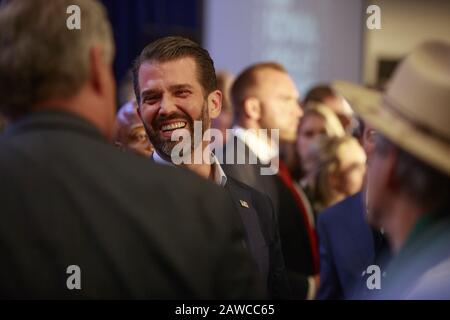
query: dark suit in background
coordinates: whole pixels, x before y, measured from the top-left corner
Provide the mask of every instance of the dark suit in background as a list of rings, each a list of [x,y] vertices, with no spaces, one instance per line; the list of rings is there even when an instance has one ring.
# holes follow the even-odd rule
[[[349,299],[356,298],[360,299],[369,298],[372,293],[366,286],[366,277],[362,274],[369,265],[376,264],[384,265],[386,260],[385,253],[385,241],[379,232],[373,230],[368,224],[365,217],[365,209],[363,197],[364,193],[360,192],[321,212],[318,217],[317,230],[319,239],[320,257],[320,287],[318,292],[317,299]]]
[[[11,125],[0,141],[0,190],[1,198],[0,250],[2,257],[0,268],[0,297],[8,298],[252,298],[260,296],[250,257],[242,245],[245,236],[239,231],[237,214],[228,195],[219,188],[189,173],[153,165],[146,159],[122,152],[107,143],[96,128],[80,118],[64,113],[42,112],[32,114]],[[78,265],[81,270],[81,290],[68,290],[66,269],[70,265]]]
[[[261,192],[267,194],[274,205],[275,211],[278,216],[279,230],[283,254],[290,284],[294,298],[302,299],[306,298],[309,285],[308,281],[308,277],[313,275],[315,271],[312,254],[312,248],[308,233],[305,219],[291,191],[285,184],[279,175],[261,175],[261,168],[269,166],[260,163],[254,164],[249,164],[249,155],[252,151],[245,145],[245,164],[226,164],[222,165],[223,169],[227,175],[232,177],[247,184]],[[223,154],[226,155],[226,148],[234,148],[235,162],[236,163],[238,137],[231,136],[226,146]]]

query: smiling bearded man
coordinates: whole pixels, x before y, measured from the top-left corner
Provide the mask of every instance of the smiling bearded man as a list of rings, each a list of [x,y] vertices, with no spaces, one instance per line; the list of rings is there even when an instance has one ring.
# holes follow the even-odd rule
[[[202,131],[199,136],[203,136],[204,132],[210,127],[210,118],[207,103],[205,100],[202,107],[201,115],[197,119],[193,119],[189,114],[181,112],[176,112],[169,115],[160,115],[155,118],[149,126],[145,125],[145,128],[150,140],[155,144],[155,148],[163,159],[167,160],[172,158],[172,153],[175,147],[181,143],[184,148],[181,149],[179,153],[180,159],[187,155],[182,153],[184,149],[190,150],[192,156],[195,150],[199,145],[198,141],[194,139],[190,139],[190,137],[194,137],[194,129],[195,127],[194,122],[199,121],[202,126]],[[189,138],[187,142],[185,142],[182,137],[181,141],[172,139],[172,134],[179,129],[187,130]],[[184,144],[190,142],[190,146],[185,146]]]
[[[167,37],[159,39],[145,47],[137,59],[133,70],[135,91],[139,107],[138,111],[146,127],[148,135],[156,150],[151,158],[154,162],[166,165],[178,164],[176,150],[179,143],[176,138],[183,137],[184,151],[194,152],[195,161],[182,162],[184,167],[224,188],[230,195],[239,213],[246,236],[245,245],[253,257],[261,283],[271,298],[288,298],[290,293],[279,240],[277,220],[270,199],[265,195],[225,175],[217,158],[211,151],[209,141],[204,141],[203,134],[210,129],[211,120],[220,114],[222,103],[222,93],[217,87],[215,71],[213,62],[207,51],[194,42],[183,37]],[[203,161],[197,162],[197,151],[201,151]]]

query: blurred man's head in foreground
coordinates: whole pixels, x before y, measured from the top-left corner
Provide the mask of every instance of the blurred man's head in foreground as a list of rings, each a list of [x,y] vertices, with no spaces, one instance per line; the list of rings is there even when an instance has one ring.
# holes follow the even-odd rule
[[[99,2],[88,0],[71,0],[49,1],[42,0],[26,1],[7,1],[0,9],[0,92],[0,111],[10,119],[14,120],[34,111],[57,110],[74,113],[94,124],[107,137],[112,137],[114,127],[115,109],[115,86],[112,69],[114,50],[111,28],[104,8]],[[71,29],[68,25],[68,7],[74,5],[80,9],[80,28]]]
[[[371,90],[345,83],[336,83],[336,87],[354,102],[355,110],[375,133],[370,134],[375,147],[371,156],[368,174],[369,219],[378,226],[383,227],[390,237],[394,248],[398,251],[417,222],[424,216],[436,218],[435,211],[449,210],[450,144],[450,133],[448,123],[450,116],[450,44],[440,41],[428,41],[418,47],[404,59],[395,71],[384,92],[380,94]]]

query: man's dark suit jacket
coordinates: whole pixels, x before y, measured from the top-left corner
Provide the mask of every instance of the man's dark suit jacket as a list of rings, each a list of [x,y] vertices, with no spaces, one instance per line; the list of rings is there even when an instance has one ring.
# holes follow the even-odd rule
[[[275,211],[278,217],[280,239],[289,281],[293,297],[298,299],[302,299],[306,298],[308,289],[308,276],[314,275],[314,269],[311,248],[305,223],[297,205],[289,190],[285,185],[278,175],[261,175],[260,169],[267,166],[260,163],[254,164],[249,164],[248,160],[250,152],[249,148],[245,145],[246,160],[246,164],[223,164],[223,169],[226,174],[254,188],[259,191],[268,195],[274,205]],[[237,141],[239,138],[232,136],[228,142],[223,154],[226,155],[226,148],[233,147],[235,158],[237,151]]]
[[[119,151],[104,140],[97,129],[84,120],[66,113],[40,112],[25,117],[11,126],[0,139],[0,191],[1,197],[0,250],[1,254],[0,273],[0,298],[259,298],[258,283],[251,259],[243,245],[244,237],[241,231],[239,217],[226,192],[191,173],[152,165],[147,159]],[[69,290],[65,284],[69,276],[66,272],[69,265],[78,265],[81,270],[81,290]]]
[[[252,256],[259,273],[259,277],[262,285],[269,297],[276,299],[286,299],[291,297],[291,293],[281,248],[277,218],[270,198],[266,195],[247,185],[227,176],[227,179],[224,187],[230,195],[237,211],[239,212],[242,223],[241,226],[245,236],[245,244]],[[151,163],[156,161],[151,156]],[[172,165],[168,161],[167,164]]]
[[[320,265],[320,287],[316,299],[348,299],[369,297],[370,293],[366,285],[366,278],[361,275],[369,265],[376,263],[377,254],[380,248],[379,238],[374,237],[374,232],[365,219],[365,211],[363,193],[360,192],[323,211],[318,217],[317,230],[319,239]]]
[[[277,218],[270,198],[266,195],[228,176],[225,187],[229,192],[241,216],[246,236],[246,242],[258,267],[261,276],[268,290],[269,296],[276,299],[291,298],[291,292],[288,280],[282,252],[278,228]]]

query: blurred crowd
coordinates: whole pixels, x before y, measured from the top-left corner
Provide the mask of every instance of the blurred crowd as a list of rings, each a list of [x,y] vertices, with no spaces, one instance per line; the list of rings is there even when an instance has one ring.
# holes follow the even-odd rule
[[[1,113],[0,168],[2,202],[0,298],[227,298],[326,299],[450,299],[450,210],[449,206],[450,138],[448,123],[450,116],[450,43],[427,41],[405,57],[382,92],[341,81],[317,84],[305,92],[300,92],[289,74],[289,67],[272,60],[253,64],[236,74],[214,68],[213,57],[197,43],[179,36],[164,37],[148,44],[130,66],[130,73],[118,87],[119,107],[116,113],[115,88],[111,67],[115,49],[106,13],[98,1],[12,1],[0,6],[0,109]],[[188,143],[187,149],[207,155],[211,162],[179,164],[171,156],[177,141],[171,138],[183,129],[194,135],[194,121],[201,121],[203,132],[213,127],[223,134],[222,153],[235,159],[244,154],[245,162],[226,162],[204,141]],[[85,13],[82,30],[69,31],[54,17],[73,2]],[[83,290],[66,289],[66,266],[73,264],[81,266]],[[261,174],[262,169],[272,166],[276,158],[274,174]],[[31,24],[29,15],[43,17]]]

